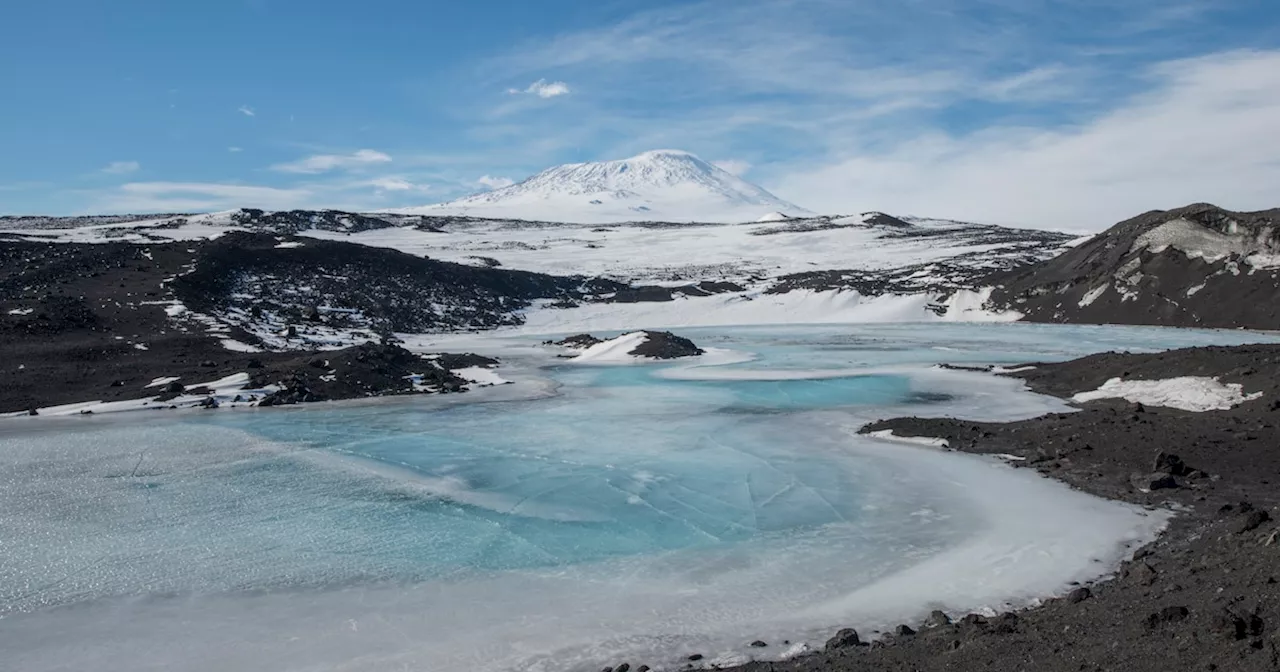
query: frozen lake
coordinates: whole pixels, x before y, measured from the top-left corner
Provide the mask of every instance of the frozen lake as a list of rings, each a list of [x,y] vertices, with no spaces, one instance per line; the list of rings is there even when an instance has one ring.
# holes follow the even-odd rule
[[[906,414],[1012,420],[1067,408],[1060,401],[1024,392],[1017,381],[933,368],[936,362],[1014,363],[1068,358],[1092,352],[1278,340],[1260,334],[1110,327],[933,324],[787,328],[720,328],[681,331],[717,353],[704,362],[584,367],[529,354],[537,338],[487,339],[470,347],[506,355],[518,384],[457,398],[420,398],[262,410],[42,421],[12,420],[0,426],[0,646],[6,664],[22,670],[594,670],[626,659],[660,668],[694,652],[724,661],[785,656],[784,640],[816,646],[837,627],[852,625],[865,633],[922,617],[935,607],[955,612],[1023,604],[1103,574],[1161,527],[1166,515],[1097,499],[992,460],[887,442],[854,434],[868,420]]]

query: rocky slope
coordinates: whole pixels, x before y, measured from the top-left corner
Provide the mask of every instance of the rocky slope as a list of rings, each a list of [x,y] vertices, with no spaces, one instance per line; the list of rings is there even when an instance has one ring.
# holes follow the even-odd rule
[[[1280,328],[1280,209],[1257,212],[1231,212],[1212,205],[1198,204],[1168,211],[1153,211],[1123,222],[1052,259],[996,275],[981,282],[997,286],[991,298],[991,306],[1022,312],[1028,321],[1055,322],[1147,324],[1169,326],[1273,329]]]
[[[588,292],[617,289],[614,283],[454,264],[351,243],[233,233],[212,240],[161,244],[105,243],[91,244],[0,241],[0,349],[6,356],[0,371],[0,413],[89,400],[122,400],[144,396],[153,378],[177,378],[185,385],[248,372],[257,379],[276,371],[276,379],[257,381],[290,389],[298,378],[307,390],[296,396],[313,400],[451,387],[457,379],[431,377],[441,368],[396,349],[387,336],[392,331],[481,329],[519,321],[519,310],[535,300],[569,300]],[[352,347],[328,358],[348,364],[335,368],[311,366],[315,351]],[[384,350],[358,350],[371,340]],[[414,383],[404,378],[412,373],[427,376]]]

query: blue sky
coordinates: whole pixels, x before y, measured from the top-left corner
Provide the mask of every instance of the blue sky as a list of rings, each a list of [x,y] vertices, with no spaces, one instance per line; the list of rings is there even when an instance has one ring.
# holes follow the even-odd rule
[[[1280,4],[1272,0],[809,0],[679,2],[562,0],[447,2],[299,0],[46,0],[8,4],[0,12],[0,211],[9,214],[211,210],[242,206],[376,208],[429,204],[517,180],[552,164],[626,157],[655,147],[688,149],[810,209],[831,212],[871,209],[1073,229],[1095,228],[1143,210],[1208,200],[1239,209],[1280,206]]]

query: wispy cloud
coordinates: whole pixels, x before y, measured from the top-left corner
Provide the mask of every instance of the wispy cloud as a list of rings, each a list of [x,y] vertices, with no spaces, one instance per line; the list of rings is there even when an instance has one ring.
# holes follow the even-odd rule
[[[377,191],[386,192],[425,192],[430,190],[430,186],[426,184],[420,184],[401,177],[386,176],[358,182],[350,185],[354,187],[371,187]]]
[[[231,146],[226,149],[230,153],[239,153],[243,151],[243,148],[236,146]]]
[[[94,205],[95,210],[101,212],[198,212],[247,207],[257,207],[265,209],[285,209],[305,206],[317,196],[307,188],[282,188],[235,184],[191,182],[136,182],[125,184],[103,195]]]
[[[243,105],[238,108],[239,112],[246,116],[251,117],[257,116],[255,110],[247,105]]]
[[[1135,0],[1120,7],[1096,2],[918,0],[909,6],[887,0],[746,0],[733,4],[711,1],[654,7],[616,21],[522,44],[476,67],[478,74],[499,82],[552,72],[592,92],[567,106],[515,107],[512,100],[476,117],[469,136],[507,159],[518,154],[531,170],[568,160],[617,158],[664,145],[742,161],[722,164],[733,173],[749,167],[752,178],[797,203],[816,210],[891,209],[1021,223],[1097,228],[1138,210],[1220,196],[1227,204],[1254,203],[1260,179],[1231,180],[1224,177],[1260,161],[1266,146],[1258,133],[1245,153],[1211,152],[1220,165],[1234,167],[1206,180],[1171,179],[1172,167],[1147,165],[1161,142],[1179,148],[1170,138],[1221,137],[1219,147],[1236,147],[1235,139],[1251,137],[1238,109],[1173,93],[1180,85],[1169,69],[1208,67],[1215,57],[1235,68],[1248,68],[1240,54],[1206,56],[1205,44],[1240,44],[1242,37],[1230,23],[1207,20],[1223,6],[1202,0]],[[1097,175],[1113,164],[1132,172],[1113,176],[1141,185],[1127,191],[1098,184]],[[1147,121],[1126,127],[1133,140],[1109,128],[1136,114]],[[1025,185],[1037,199],[1009,193],[1003,182]],[[1143,102],[1157,98],[1181,107],[1178,115]],[[1167,158],[1188,176],[1207,169]],[[1248,88],[1241,86],[1218,101],[1238,100]]]
[[[486,174],[479,178],[475,183],[479,186],[489,190],[494,190],[513,185],[515,181],[506,177],[495,177]]]
[[[132,173],[140,170],[141,166],[139,162],[135,161],[113,161],[99,171],[111,175],[122,175]]]
[[[512,95],[527,94],[535,95],[540,98],[547,99],[571,93],[570,87],[564,82],[560,81],[549,82],[544,79],[539,79],[523,90],[512,88],[507,90],[507,93]]]
[[[288,173],[309,174],[315,174],[338,170],[351,170],[391,162],[393,157],[385,153],[370,149],[361,149],[349,154],[325,154],[313,155],[296,161],[278,164],[271,166],[272,170]]]
[[[1265,139],[1280,137],[1280,51],[1241,51],[1162,63],[1145,71],[1155,87],[1084,124],[1063,128],[992,126],[961,136],[936,131],[886,148],[848,147],[843,157],[815,166],[790,165],[774,185],[779,195],[824,212],[850,212],[870,208],[1013,224],[1052,226],[1068,230],[1095,230],[1146,210],[1171,208],[1202,200],[1235,209],[1260,209],[1275,206],[1275,185],[1280,183],[1280,157]]]
[[[740,176],[746,173],[752,166],[750,162],[739,160],[729,159],[727,160],[712,161],[713,165],[735,176]]]

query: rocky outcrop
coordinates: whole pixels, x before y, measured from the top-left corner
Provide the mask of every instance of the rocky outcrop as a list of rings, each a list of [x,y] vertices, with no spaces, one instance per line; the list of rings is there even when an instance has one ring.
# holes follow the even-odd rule
[[[199,246],[193,270],[176,278],[172,284],[177,299],[193,310],[225,319],[252,332],[275,331],[308,319],[336,329],[362,329],[370,333],[450,331],[489,328],[520,323],[519,311],[539,299],[564,300],[617,291],[625,286],[606,280],[558,276],[437,261],[392,250],[342,242],[311,240],[295,247],[280,247],[276,237],[239,233],[229,234]]]
[[[674,359],[702,355],[705,351],[697,346],[690,340],[665,331],[646,331],[647,340],[632,350],[630,354],[641,357],[656,359]]]
[[[991,307],[1022,312],[1028,321],[1045,322],[1139,324],[1197,327],[1274,329],[1280,327],[1280,209],[1255,212],[1232,212],[1209,204],[1197,204],[1174,210],[1149,212],[1119,224],[1050,260],[990,276],[983,283],[997,287],[991,297]]]

